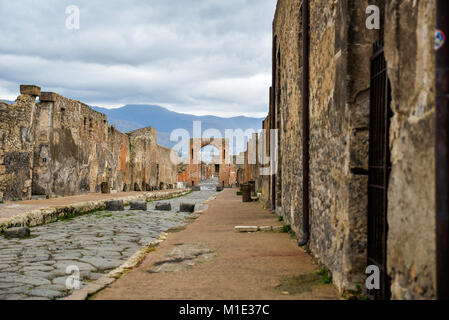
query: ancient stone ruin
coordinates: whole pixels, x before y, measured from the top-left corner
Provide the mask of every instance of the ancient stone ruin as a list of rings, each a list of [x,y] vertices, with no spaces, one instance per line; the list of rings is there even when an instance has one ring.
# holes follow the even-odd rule
[[[170,156],[173,151],[157,144],[157,131],[150,127],[127,133],[122,133],[109,124],[105,115],[95,111],[84,103],[66,98],[54,92],[42,92],[39,87],[31,85],[20,85],[20,94],[14,103],[10,104],[0,101],[0,199],[8,200],[29,199],[33,196],[64,196],[95,192],[149,191],[175,188],[177,177],[177,169]]]

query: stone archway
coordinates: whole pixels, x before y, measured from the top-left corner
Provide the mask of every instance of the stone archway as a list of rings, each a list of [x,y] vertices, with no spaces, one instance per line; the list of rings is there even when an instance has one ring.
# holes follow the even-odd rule
[[[219,182],[220,186],[228,187],[232,186],[233,182],[231,175],[232,163],[230,160],[229,139],[205,138],[194,138],[190,139],[189,160],[189,167],[188,171],[189,175],[188,186],[198,186],[200,182],[200,169],[201,171],[199,155],[201,149],[207,146],[212,146],[218,149],[219,153],[219,161],[214,163],[219,166],[218,172]]]

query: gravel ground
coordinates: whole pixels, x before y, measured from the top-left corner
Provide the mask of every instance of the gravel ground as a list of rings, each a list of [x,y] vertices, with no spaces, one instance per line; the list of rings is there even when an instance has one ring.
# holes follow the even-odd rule
[[[182,226],[186,223],[185,218],[190,214],[178,212],[180,203],[196,203],[195,210],[202,210],[206,208],[202,203],[215,194],[213,190],[202,190],[182,197],[158,202],[165,203],[170,202],[173,210],[164,212],[154,210],[156,202],[148,203],[148,211],[130,211],[128,206],[123,212],[113,212],[103,211],[32,228],[30,238],[21,240],[15,239],[10,240],[0,237],[0,300],[56,299],[69,295],[72,291],[66,288],[66,280],[69,275],[66,271],[68,266],[76,266],[80,272],[81,287],[85,286],[89,281],[95,280],[124,263],[131,256],[143,246],[157,239],[160,233],[174,227]]]

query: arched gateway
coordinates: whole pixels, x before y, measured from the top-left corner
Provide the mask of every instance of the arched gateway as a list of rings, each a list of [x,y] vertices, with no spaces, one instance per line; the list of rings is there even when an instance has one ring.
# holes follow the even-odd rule
[[[190,140],[189,165],[188,171],[189,175],[188,185],[193,186],[199,186],[201,167],[199,154],[201,149],[207,146],[213,146],[219,150],[219,159],[215,158],[215,172],[218,173],[218,177],[219,185],[225,187],[230,187],[234,183],[235,177],[235,172],[234,172],[229,149],[229,139],[204,138],[194,138]]]

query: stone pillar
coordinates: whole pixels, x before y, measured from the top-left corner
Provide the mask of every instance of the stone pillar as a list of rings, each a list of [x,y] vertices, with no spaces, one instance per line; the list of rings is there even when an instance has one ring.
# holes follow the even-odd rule
[[[41,88],[37,86],[33,85],[20,85],[20,92],[21,94],[34,96],[36,97],[41,95]]]

